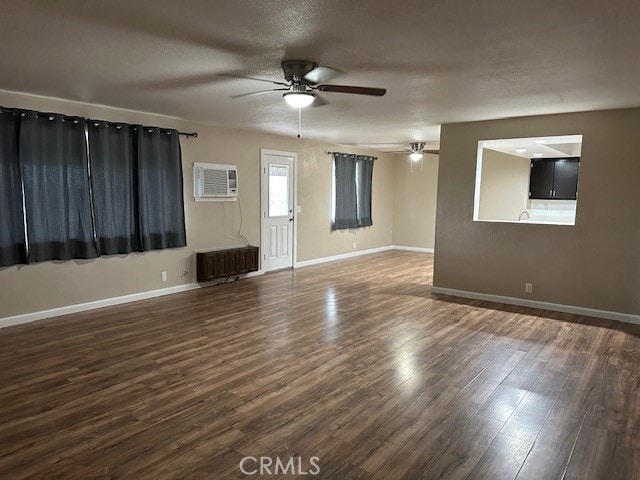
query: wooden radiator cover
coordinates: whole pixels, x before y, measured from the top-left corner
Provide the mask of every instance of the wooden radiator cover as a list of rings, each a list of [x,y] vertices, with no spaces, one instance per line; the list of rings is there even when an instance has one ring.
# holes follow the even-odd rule
[[[259,270],[259,248],[254,246],[248,246],[222,250],[218,250],[207,252],[201,252],[197,253],[197,282],[205,282],[221,278],[230,277],[248,273]]]

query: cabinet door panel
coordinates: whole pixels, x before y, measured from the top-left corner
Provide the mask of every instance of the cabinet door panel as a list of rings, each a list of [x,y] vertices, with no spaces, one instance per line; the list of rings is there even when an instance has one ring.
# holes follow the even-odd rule
[[[228,276],[227,264],[228,252],[215,252],[215,269],[214,273],[216,279],[221,277]]]
[[[247,266],[249,271],[257,271],[259,267],[259,251],[256,247],[255,249],[251,249],[248,255],[248,257]]]
[[[238,250],[230,250],[227,259],[227,275],[230,276],[239,274],[238,265]]]
[[[214,256],[209,253],[197,253],[197,282],[206,282],[211,280],[216,277],[214,277],[215,260]]]
[[[579,161],[571,159],[563,159],[555,161],[554,178],[554,183],[555,199],[573,200],[577,198],[578,175],[579,169]]]
[[[554,179],[554,160],[533,160],[531,163],[531,168],[529,192],[529,198],[534,199],[552,199]]]
[[[247,266],[247,256],[248,252],[245,248],[245,250],[239,250],[237,254],[237,264],[238,262],[237,268],[239,273],[245,273],[248,271]]]
[[[215,255],[210,254],[206,256],[205,272],[206,280],[211,280],[215,278],[215,262],[216,258]]]

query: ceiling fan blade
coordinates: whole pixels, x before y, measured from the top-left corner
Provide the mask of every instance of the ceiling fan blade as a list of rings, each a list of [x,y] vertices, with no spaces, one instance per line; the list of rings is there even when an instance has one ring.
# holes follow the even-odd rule
[[[288,88],[278,88],[274,89],[271,89],[259,91],[240,94],[230,96],[232,97],[230,98],[239,98],[256,95],[272,92],[277,91],[287,91],[290,89]]]
[[[317,94],[316,93],[313,103],[310,105],[313,107],[319,107],[327,105],[329,103],[324,97]]]
[[[438,155],[439,155],[440,151],[438,150],[423,150],[423,153]]]
[[[342,71],[329,67],[322,66],[318,66],[302,77],[306,81],[314,85],[322,83],[327,82],[344,74]]]
[[[234,78],[238,78],[242,80],[253,80],[257,82],[261,82],[272,83],[275,85],[283,85],[287,87],[290,85],[284,82],[278,82],[274,80],[270,80],[263,78],[247,77],[243,75],[235,75],[231,73],[218,73],[217,76],[219,77]]]
[[[366,95],[375,96],[384,96],[387,90],[382,88],[364,87],[350,86],[338,85],[319,85],[316,89],[320,91],[343,93]]]

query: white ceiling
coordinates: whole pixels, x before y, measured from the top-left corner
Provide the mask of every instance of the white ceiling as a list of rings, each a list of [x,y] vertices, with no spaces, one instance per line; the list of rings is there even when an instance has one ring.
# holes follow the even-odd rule
[[[528,159],[535,158],[555,158],[567,156],[574,157],[581,157],[582,135],[565,135],[561,136],[537,137],[487,140],[482,141],[482,148],[489,149]]]
[[[28,1],[0,0],[0,89],[37,94],[186,118],[191,120],[296,135],[297,113],[286,106],[278,93],[235,99],[229,96],[262,89],[267,83],[224,76],[230,74],[281,80],[280,60],[298,58],[311,60],[347,72],[334,83],[388,88],[387,96],[380,98],[324,93],[331,105],[303,110],[303,132],[307,137],[348,144],[365,144],[382,149],[396,149],[416,140],[438,142],[441,123],[549,113],[636,106],[640,105],[640,27],[640,2],[629,0],[606,2],[599,0],[501,0],[436,2],[388,0],[355,1],[351,0],[242,0]]]

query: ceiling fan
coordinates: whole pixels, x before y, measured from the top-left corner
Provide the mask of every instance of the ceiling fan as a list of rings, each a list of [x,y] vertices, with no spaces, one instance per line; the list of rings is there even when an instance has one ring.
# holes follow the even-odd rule
[[[290,106],[301,109],[310,105],[321,106],[329,103],[317,92],[347,93],[374,96],[384,96],[387,89],[379,88],[327,84],[324,83],[342,74],[339,70],[328,67],[320,66],[315,62],[303,60],[285,60],[280,63],[284,74],[285,82],[260,79],[253,79],[272,83],[280,87],[266,90],[242,94],[233,96],[236,98],[278,91],[283,91],[283,97]]]
[[[425,142],[410,142],[410,148],[398,151],[394,151],[389,153],[408,153],[412,161],[417,161],[422,159],[425,153],[439,155],[440,150],[436,149],[430,150],[424,150]]]

